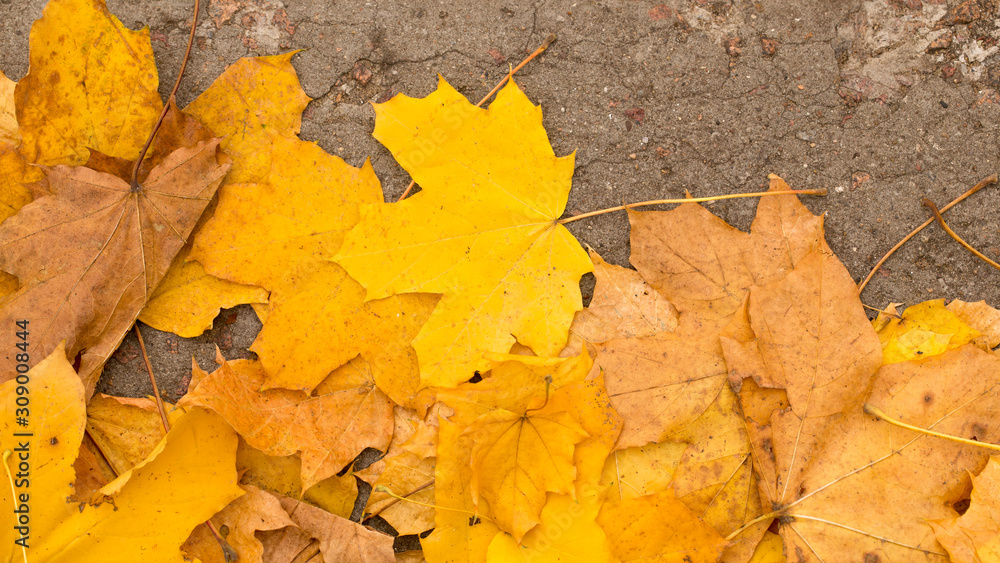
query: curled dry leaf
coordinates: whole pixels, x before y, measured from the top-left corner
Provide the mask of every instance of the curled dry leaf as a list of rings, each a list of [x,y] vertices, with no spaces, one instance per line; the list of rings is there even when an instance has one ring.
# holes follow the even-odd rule
[[[375,137],[384,144],[424,190],[402,202],[363,206],[360,222],[348,235],[335,260],[366,288],[368,300],[404,293],[442,293],[440,302],[413,342],[419,361],[422,386],[454,387],[490,365],[483,352],[507,352],[516,340],[543,356],[555,356],[564,347],[574,312],[583,308],[578,283],[581,275],[592,270],[590,260],[568,230],[557,222],[567,203],[574,157],[555,157],[541,122],[541,113],[512,81],[500,91],[488,110],[475,107],[441,78],[437,91],[420,100],[401,95],[376,106]],[[425,138],[423,132],[433,132],[433,138]]]
[[[280,501],[282,507],[297,526],[318,540],[320,549],[326,561],[350,563],[391,563],[395,561],[393,550],[393,537],[370,530],[359,524],[290,498],[284,498]]]
[[[263,545],[255,536],[255,532],[273,530],[295,525],[283,509],[278,498],[271,494],[251,486],[243,485],[245,494],[233,501],[210,519],[217,529],[224,527],[229,531],[224,540],[238,553],[240,563],[262,563]],[[201,525],[194,530],[181,549],[190,558],[196,558],[202,563],[231,563],[226,560],[217,540],[206,525]]]
[[[360,360],[355,360],[332,373],[316,390],[316,397],[297,391],[278,389],[259,391],[265,377],[261,363],[245,360],[228,361],[200,382],[196,388],[179,401],[178,406],[200,406],[212,409],[222,415],[250,445],[272,456],[286,456],[299,453],[302,459],[301,476],[303,491],[340,471],[366,447],[384,450],[389,441],[392,424],[392,404],[384,394],[375,387],[367,368]]]
[[[80,356],[79,374],[90,396],[105,360],[113,352],[178,253],[228,169],[228,158],[218,150],[218,141],[173,109],[173,117],[155,146],[153,159],[139,189],[133,190],[125,179],[86,167],[55,166],[44,170],[49,194],[34,201],[0,226],[0,267],[18,277],[21,288],[3,302],[0,319],[12,326],[16,320],[29,320],[34,356],[46,355],[65,339],[69,358]],[[106,169],[123,169],[117,161],[97,159],[95,163]],[[7,331],[0,340],[12,350],[14,333]],[[184,143],[176,150],[164,144],[181,138]],[[14,374],[12,356],[4,365],[6,374]]]

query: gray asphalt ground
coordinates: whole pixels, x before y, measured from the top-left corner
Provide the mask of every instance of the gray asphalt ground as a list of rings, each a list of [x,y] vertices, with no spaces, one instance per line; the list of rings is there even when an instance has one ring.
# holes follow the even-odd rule
[[[569,214],[643,200],[753,191],[766,187],[768,173],[780,174],[794,188],[828,188],[829,196],[804,199],[811,211],[826,214],[828,243],[859,281],[889,247],[929,216],[919,203],[924,196],[942,205],[998,169],[1000,114],[1000,16],[996,0],[833,0],[540,2],[251,0],[208,0],[198,25],[197,44],[178,98],[183,107],[239,57],[306,49],[292,60],[312,101],[304,116],[302,136],[359,167],[369,155],[388,197],[395,200],[410,178],[370,135],[375,119],[370,104],[401,92],[420,97],[434,90],[438,72],[475,102],[551,32],[559,38],[546,53],[519,73],[517,80],[544,111],[544,122],[557,155],[578,151]],[[878,308],[891,301],[913,303],[939,297],[981,300],[1000,307],[1000,275],[932,225],[889,261],[862,296],[865,303]],[[165,396],[175,399],[185,388],[192,353],[204,368],[211,368],[216,344],[227,357],[242,357],[260,326],[249,306],[223,312],[210,334],[189,341],[146,328],[144,334]],[[109,0],[109,8],[130,27],[150,26],[164,97],[174,81],[190,27],[192,0]],[[0,69],[16,80],[27,72],[29,27],[42,11],[43,0],[0,0]],[[997,186],[982,191],[947,214],[953,228],[989,256],[1000,259]],[[615,264],[628,265],[628,225],[624,212],[572,223],[573,234]],[[106,367],[101,391],[140,396],[151,392],[133,334]],[[714,213],[741,229],[748,229],[757,203],[745,200],[711,204]],[[592,280],[584,280],[584,294],[592,292]]]

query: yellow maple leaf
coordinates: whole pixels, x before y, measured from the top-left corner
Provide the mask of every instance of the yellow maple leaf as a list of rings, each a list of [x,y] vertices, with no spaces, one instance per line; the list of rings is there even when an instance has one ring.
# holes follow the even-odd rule
[[[970,342],[981,334],[968,326],[953,312],[944,306],[944,298],[928,301],[907,307],[899,319],[882,313],[872,322],[877,329],[883,352],[883,364],[889,364],[934,356]]]
[[[45,7],[42,18],[33,24],[30,37],[29,72],[17,85],[15,95],[22,142],[19,150],[32,163],[50,165],[58,164],[79,165],[87,161],[90,148],[110,156],[135,161],[163,106],[158,93],[158,79],[148,28],[137,31],[130,30],[108,11],[103,0],[51,0]]]
[[[375,135],[391,152],[424,190],[403,202],[364,206],[360,223],[349,233],[335,260],[366,288],[368,300],[403,293],[442,293],[440,302],[413,342],[420,364],[422,385],[455,386],[489,365],[483,352],[507,352],[516,339],[542,356],[555,356],[563,348],[574,312],[583,308],[578,283],[580,275],[593,270],[589,258],[569,232],[557,222],[566,205],[573,168],[573,156],[556,158],[541,123],[541,113],[511,80],[487,110],[476,108],[441,78],[437,91],[420,100],[401,95],[376,106]]]
[[[94,507],[66,501],[73,491],[73,460],[83,437],[85,420],[84,386],[68,362],[60,346],[27,373],[31,405],[30,424],[23,428],[14,426],[18,382],[12,380],[1,385],[0,449],[15,451],[13,459],[5,461],[7,471],[17,474],[20,451],[29,450],[30,485],[15,488],[19,502],[30,506],[30,536],[25,554],[15,540],[20,536],[15,528],[18,515],[8,509],[0,527],[0,557],[8,561],[45,561],[55,563],[158,561],[181,562],[180,546],[193,528],[243,493],[236,485],[235,459],[236,435],[220,417],[202,409],[195,409],[178,419],[176,425],[145,462],[105,488],[116,492],[110,501]],[[16,506],[9,487],[0,488],[0,502],[9,507]],[[31,432],[30,438],[15,436],[14,432]],[[150,550],[150,545],[159,545],[160,549]]]
[[[472,471],[470,490],[474,502],[478,504],[480,498],[486,500],[498,526],[509,531],[519,542],[526,532],[539,523],[539,515],[544,505],[546,492],[573,493],[576,470],[573,461],[575,445],[589,436],[576,420],[564,411],[555,412],[537,411],[521,414],[500,410],[496,410],[479,417],[466,431],[474,441],[471,457]]]
[[[222,138],[221,146],[234,162],[223,183],[223,192],[228,186],[249,182],[265,182],[271,170],[272,140],[273,136],[292,137],[299,132],[302,112],[310,100],[302,89],[290,60],[294,53],[282,55],[241,59],[229,67],[185,109],[185,113],[195,116]],[[206,273],[201,264],[189,257],[191,242],[177,257],[139,319],[150,325],[186,337],[196,336],[209,327],[220,309],[248,303],[252,304],[266,301],[267,292],[258,287],[241,284]],[[204,213],[201,226],[214,214],[214,206]],[[198,239],[199,228],[189,240]]]

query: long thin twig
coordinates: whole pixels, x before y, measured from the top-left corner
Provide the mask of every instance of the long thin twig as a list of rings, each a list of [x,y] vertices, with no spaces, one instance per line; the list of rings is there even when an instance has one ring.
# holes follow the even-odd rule
[[[200,9],[200,0],[195,0],[193,20],[189,39],[183,60],[178,75],[167,102],[164,106],[137,159],[133,168],[130,185],[133,192],[139,191],[141,186],[138,181],[138,175],[140,167],[157,133],[163,122],[178,89],[185,71],[190,55],[194,41]]]
[[[549,34],[546,38],[540,47],[539,47],[501,79],[499,83],[485,96],[475,106],[480,107],[487,101],[518,71],[528,63],[547,49],[556,39],[555,34]],[[411,180],[411,182],[397,200],[400,201],[408,196],[415,186],[415,180]]]
[[[865,413],[878,418],[890,424],[909,430],[927,435],[944,439],[968,445],[980,447],[995,450],[1000,450],[1000,445],[962,438],[947,434],[937,432],[927,429],[910,425],[890,417],[878,408],[868,403],[864,403],[863,408]]]
[[[731,199],[795,194],[810,195],[826,195],[828,190],[824,189],[786,190],[733,194],[693,198],[671,199],[655,200],[632,203],[594,211],[581,214],[559,220],[560,225],[594,216],[636,207],[665,204],[695,203]]]
[[[995,268],[1000,270],[1000,264],[987,257],[973,247],[952,230],[945,222],[940,212],[931,200],[924,198],[922,201],[923,206],[928,207],[934,216],[934,218],[945,232],[976,256]]]
[[[135,323],[134,329],[137,336],[140,348],[153,389],[155,402],[160,415],[163,429],[165,435],[169,432],[170,426],[161,398],[153,371],[139,327],[138,323]]]
[[[879,260],[866,277],[859,285],[858,290],[859,295],[863,291],[872,278],[881,266],[901,247],[923,229],[931,224],[935,220],[932,218],[927,220],[912,231],[895,245]],[[997,182],[998,176],[995,174],[984,179],[973,187],[940,209],[942,213],[948,210],[975,193],[984,187]]]

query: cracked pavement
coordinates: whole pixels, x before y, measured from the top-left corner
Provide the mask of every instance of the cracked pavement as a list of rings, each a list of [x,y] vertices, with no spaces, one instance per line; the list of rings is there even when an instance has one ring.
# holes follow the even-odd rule
[[[494,2],[442,1],[206,0],[179,102],[183,107],[238,58],[303,49],[293,60],[307,93],[315,99],[305,111],[301,136],[359,167],[369,156],[390,200],[397,198],[410,179],[371,135],[375,118],[369,102],[385,100],[399,92],[421,97],[435,89],[438,73],[475,102],[552,32],[559,37],[549,50],[518,73],[516,80],[544,112],[544,122],[557,156],[576,151],[577,166],[567,212],[573,214],[643,200],[754,191],[766,187],[769,172],[782,176],[794,188],[828,188],[829,196],[803,198],[813,213],[826,213],[827,241],[857,280],[863,278],[882,254],[929,215],[919,202],[926,196],[941,206],[998,169],[1000,114],[1000,12],[997,0],[762,0],[751,2],[708,0],[573,2],[502,0]],[[943,297],[1000,304],[1000,272],[975,258],[933,224],[890,259],[862,296],[865,304],[879,308],[891,301],[911,303]],[[212,332],[191,341],[145,329],[163,392],[170,399],[183,392],[193,353],[204,368],[211,368],[216,344],[227,357],[243,357],[260,324],[248,306],[224,312]],[[175,79],[191,22],[191,0],[108,0],[109,7],[128,27],[150,26],[164,97]],[[27,72],[28,30],[41,11],[43,0],[0,0],[0,69],[15,80]],[[949,224],[976,248],[1000,259],[997,186],[993,185],[946,214]],[[623,212],[571,223],[573,234],[613,263],[628,265],[628,223]],[[151,392],[133,334],[105,370],[101,391],[134,396]],[[709,205],[713,212],[740,229],[748,230],[757,202],[738,200]],[[585,296],[592,292],[592,278],[583,281]]]

